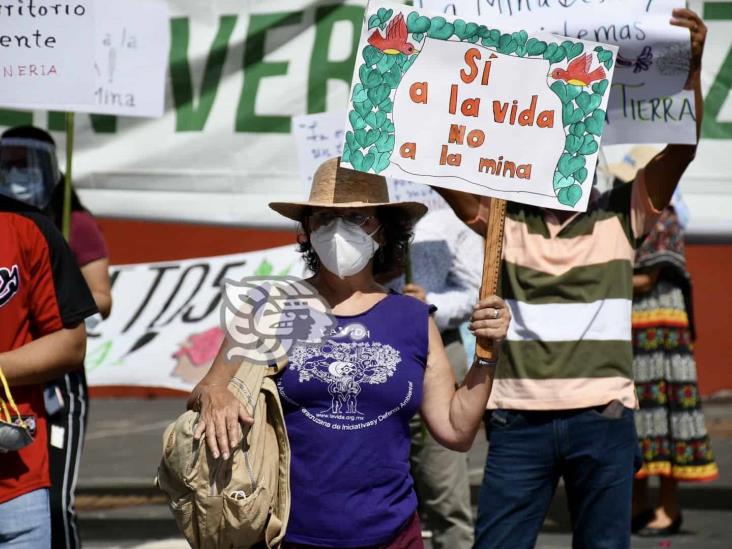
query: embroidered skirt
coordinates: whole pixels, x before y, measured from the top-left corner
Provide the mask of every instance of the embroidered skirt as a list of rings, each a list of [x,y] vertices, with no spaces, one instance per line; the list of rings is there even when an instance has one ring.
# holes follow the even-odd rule
[[[671,477],[681,481],[703,481],[715,479],[718,475],[702,411],[688,320],[681,289],[662,279],[650,293],[635,300],[633,307],[634,374],[640,409],[636,414],[636,425],[644,464],[636,476],[640,478],[657,475]]]

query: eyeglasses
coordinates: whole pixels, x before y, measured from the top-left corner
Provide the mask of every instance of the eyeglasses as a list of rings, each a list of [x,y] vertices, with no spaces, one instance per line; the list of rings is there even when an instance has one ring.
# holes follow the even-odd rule
[[[325,226],[333,222],[336,218],[340,218],[348,225],[356,227],[361,227],[372,220],[376,219],[376,216],[372,215],[367,215],[356,213],[337,214],[337,213],[329,211],[314,212],[310,215],[310,219],[313,224],[319,226]]]

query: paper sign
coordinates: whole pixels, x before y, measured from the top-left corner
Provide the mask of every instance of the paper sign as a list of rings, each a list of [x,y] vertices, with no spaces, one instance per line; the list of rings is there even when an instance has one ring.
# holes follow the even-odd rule
[[[684,90],[670,96],[654,98],[637,97],[630,88],[617,95],[611,93],[607,111],[607,121],[603,138],[603,145],[631,143],[660,143],[693,144],[697,143],[694,95],[693,90]],[[619,103],[614,101],[620,99]]]
[[[73,111],[130,116],[160,117],[164,114],[165,85],[170,44],[170,17],[167,2],[160,0],[94,0],[96,9],[95,32],[95,78],[92,105],[78,105]]]
[[[442,16],[433,16],[402,5],[372,2],[367,9],[352,86],[343,159],[355,169],[544,207],[585,211],[605,119],[605,112],[617,47],[545,34],[531,37],[525,30],[507,32],[488,26]]]
[[[341,155],[344,136],[343,115],[342,111],[297,116],[293,118],[292,130],[297,150],[298,164],[304,197],[309,196],[313,176],[318,167],[327,159]]]
[[[95,17],[94,24],[94,78],[91,91],[92,103],[64,105],[64,110],[78,112],[127,116],[160,117],[164,115],[165,87],[170,46],[170,17],[167,3],[161,0],[93,0]],[[38,109],[52,109],[58,105],[54,103],[41,103],[34,107]],[[22,104],[13,106],[22,109]]]
[[[493,25],[522,28],[530,32],[546,31],[569,37],[617,45],[619,49],[613,85],[633,87],[637,97],[648,98],[673,94],[681,91],[688,75],[690,54],[689,33],[687,29],[668,24],[673,9],[686,7],[683,0],[432,0],[418,0],[418,4],[427,10],[443,12]]]
[[[93,39],[94,5],[92,0],[71,0],[67,3],[47,0],[36,0],[32,2],[5,2],[0,12],[0,105],[22,108],[38,108],[42,104],[62,109],[71,104],[88,104],[92,102],[93,68]]]
[[[300,177],[303,187],[303,197],[309,196],[313,176],[319,165],[329,158],[341,155],[343,146],[345,111],[331,111],[329,112],[298,116],[293,119],[293,134],[296,144]],[[426,185],[404,180],[394,180],[387,177],[387,185],[391,201],[415,201],[423,203],[431,210],[448,208],[449,207],[442,197]]]

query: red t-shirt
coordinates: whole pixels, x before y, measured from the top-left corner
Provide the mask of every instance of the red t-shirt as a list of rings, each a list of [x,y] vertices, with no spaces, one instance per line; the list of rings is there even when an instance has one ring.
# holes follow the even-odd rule
[[[38,338],[64,328],[74,327],[98,310],[67,244],[49,219],[39,212],[18,202],[0,196],[0,352],[14,350]],[[37,489],[50,486],[48,467],[47,442],[43,385],[10,386],[21,416],[34,420],[36,430],[33,443],[18,452],[0,453],[0,503]]]

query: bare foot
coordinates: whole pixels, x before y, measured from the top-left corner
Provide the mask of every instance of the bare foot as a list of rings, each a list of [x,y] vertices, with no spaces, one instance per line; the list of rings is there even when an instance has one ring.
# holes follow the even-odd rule
[[[661,506],[656,508],[655,513],[655,517],[652,521],[647,524],[647,528],[658,529],[663,529],[668,527],[672,524],[674,520],[678,515],[678,511],[670,515],[668,511],[663,507]]]

